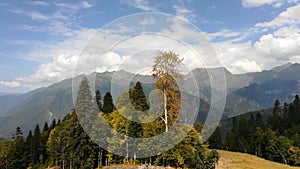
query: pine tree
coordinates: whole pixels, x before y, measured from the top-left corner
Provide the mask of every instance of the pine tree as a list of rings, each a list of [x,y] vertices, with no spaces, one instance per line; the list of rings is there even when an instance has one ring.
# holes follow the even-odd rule
[[[41,149],[41,133],[39,125],[37,124],[34,130],[33,137],[32,141],[34,146],[33,153],[32,152],[33,156],[32,158],[33,158],[32,164],[39,164],[40,162],[40,155],[42,154]]]
[[[247,124],[248,122],[248,128],[249,126],[250,133],[255,133],[255,127],[256,129],[255,123],[255,119],[253,113],[251,113],[250,119],[249,117]]]
[[[26,153],[26,146],[25,141],[22,135],[22,131],[21,131],[20,127],[17,127],[15,137],[14,145],[12,153],[12,160],[11,162],[12,168],[25,169],[27,168],[28,164],[27,159],[28,157]]]
[[[49,130],[50,129],[47,122],[45,122],[44,126],[42,131],[45,132]]]
[[[55,125],[59,125],[61,123],[61,119],[58,119],[57,124]]]
[[[79,119],[86,129],[91,129],[94,122],[97,118],[99,111],[96,103],[95,100],[92,95],[91,92],[89,85],[88,79],[85,77],[84,77],[81,82],[79,88],[78,93],[77,91],[77,96],[75,104],[75,110]]]
[[[97,105],[98,105],[99,111],[102,111],[102,105],[101,94],[99,90],[96,90],[95,95],[96,93],[95,97]]]
[[[12,135],[12,139],[16,139],[18,137],[23,135],[23,133],[20,127],[19,126],[16,128],[16,132]]]
[[[140,111],[144,111],[149,110],[150,107],[149,106],[147,102],[146,96],[143,90],[143,89],[142,85],[140,81],[137,81],[136,85],[135,85],[134,89],[129,91],[130,100],[135,109]]]
[[[32,165],[34,164],[35,154],[36,149],[35,144],[33,140],[34,140],[33,137],[32,130],[30,130],[26,139],[26,147],[27,147],[29,152],[28,159],[30,164]]]
[[[299,95],[296,95],[294,101],[293,100],[293,105],[292,109],[290,113],[291,115],[291,119],[290,119],[294,125],[295,124],[300,123],[300,100]]]
[[[108,114],[114,111],[115,109],[113,102],[113,100],[110,92],[107,92],[104,97],[103,101],[103,105],[102,112],[106,114]]]
[[[289,104],[285,102],[283,108],[283,116],[287,121],[289,117]]]
[[[40,142],[41,148],[40,146],[41,150],[41,153],[39,159],[40,157],[40,162],[43,164],[45,164],[48,159],[48,157],[46,145],[49,135],[50,131],[50,129],[47,122],[44,125],[43,130],[41,134],[41,144]]]
[[[91,92],[88,80],[85,76],[81,82],[77,94],[74,113],[76,112],[76,114],[78,118],[83,126],[84,129],[93,130],[89,132],[93,132],[95,123],[95,120],[97,120],[99,111],[98,108],[97,104],[91,93]],[[81,132],[79,138],[79,144],[83,146],[85,146],[78,150],[80,150],[83,157],[81,158],[85,159],[84,162],[85,163],[82,168],[92,168],[96,166],[94,166],[95,154],[95,146],[94,144],[89,137],[86,132]]]
[[[263,127],[264,126],[263,122],[263,118],[261,114],[259,112],[256,114],[255,123],[257,127]]]
[[[55,117],[52,121],[51,126],[50,124],[50,128],[51,130],[55,128],[56,124],[56,120]]]
[[[220,126],[217,126],[214,132],[211,136],[208,141],[209,141],[210,148],[215,149],[222,149],[222,139],[221,130]]]
[[[132,121],[129,122],[128,127],[128,136],[134,138],[141,138],[143,133],[143,131],[142,124],[138,122],[136,122],[132,120]],[[129,145],[129,150],[132,150],[129,153],[132,155],[130,156],[135,156],[135,150],[139,149],[138,148],[139,143],[137,141],[133,141],[135,142],[131,142],[133,143]],[[136,113],[134,113],[133,116],[134,116],[133,119],[139,119],[136,117]],[[135,163],[135,158],[134,161]]]
[[[238,118],[234,117],[232,119],[232,130],[234,133],[237,129],[238,125],[237,119]]]
[[[58,165],[58,162],[61,161],[61,168],[67,167],[67,163],[71,168],[95,168],[96,164],[96,146],[84,131],[80,124],[78,119],[74,110],[73,111],[69,118],[62,122],[61,125],[55,127],[50,133],[49,138],[47,142],[47,150],[49,153],[49,165]]]
[[[273,115],[274,117],[278,117],[281,112],[280,103],[280,101],[279,100],[275,100],[274,106],[273,109]]]
[[[225,138],[224,143],[226,147],[227,150],[236,150],[236,146],[235,141],[236,139],[234,133],[233,134],[232,130],[228,130],[225,134]]]

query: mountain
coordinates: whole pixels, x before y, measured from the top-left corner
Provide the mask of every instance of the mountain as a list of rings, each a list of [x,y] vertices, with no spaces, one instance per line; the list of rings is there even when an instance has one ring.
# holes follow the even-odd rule
[[[233,74],[230,72],[225,68],[214,68],[206,69],[202,68],[198,68],[193,70],[187,75],[192,74],[193,74],[196,80],[199,87],[200,88],[205,88],[210,87],[210,79],[209,75],[212,75],[217,76],[213,79],[218,83],[223,83],[222,79],[223,78],[220,77],[225,76],[227,88],[228,91],[230,91],[242,88],[247,86],[250,84],[257,73],[236,74]]]
[[[38,89],[25,94],[16,96],[18,98],[12,98],[12,100],[2,101],[1,105],[7,102],[11,103],[10,107],[6,109],[7,111],[3,111],[2,116],[0,116],[0,137],[10,137],[17,126],[20,126],[24,133],[27,134],[38,122],[41,126],[46,122],[52,121],[54,119],[62,119],[66,114],[70,113],[73,107],[72,92],[72,79],[67,79],[47,87]],[[92,78],[95,77],[95,88],[101,92],[102,98],[106,92],[113,90],[112,94],[114,100],[125,90],[129,87],[134,87],[136,81],[141,81],[146,95],[148,95],[154,88],[155,81],[153,80],[152,76],[135,74],[121,70],[121,71],[114,72],[94,73],[87,76],[90,82],[90,86],[93,86],[93,82]],[[210,109],[209,104],[202,100],[200,106],[201,116],[196,117],[199,120],[204,121],[206,117],[206,113]],[[77,87],[83,76],[82,74],[74,79],[74,83],[73,85],[75,92]]]
[[[241,97],[246,99],[257,103],[263,108],[269,107],[273,106],[275,100],[278,99],[282,102],[289,102],[293,99],[295,95],[299,93],[300,85],[300,74],[297,72],[300,72],[300,64],[287,64],[282,66],[276,67],[268,71],[264,71],[254,76],[252,81],[250,85],[241,89],[237,90],[234,94]]]
[[[287,64],[280,66],[274,68],[270,70],[267,70],[263,71],[255,76],[254,77],[252,83],[256,83],[260,84],[266,81],[271,80],[299,80],[300,78],[300,74],[298,73],[300,70],[300,64],[296,63],[295,64],[287,63]]]
[[[200,95],[203,99],[209,103],[211,102],[211,87],[209,73],[211,77],[214,74],[214,79],[217,84],[224,84],[222,76],[225,76],[226,84],[226,90],[227,94],[225,107],[224,112],[224,117],[229,117],[244,113],[249,111],[261,109],[263,107],[259,103],[254,100],[249,99],[245,96],[236,94],[237,91],[251,85],[253,78],[259,74],[259,73],[234,74],[233,74],[225,68],[215,68],[207,69],[199,68],[194,70],[188,75],[193,74],[197,82],[199,89]],[[215,86],[218,88],[218,85]]]
[[[186,94],[197,96],[192,92],[199,90],[201,100],[200,102],[199,115],[196,120],[205,121],[207,114],[210,109],[211,98],[210,94],[213,89],[217,97],[223,94],[218,85],[214,86],[216,88],[211,88],[210,82],[210,78],[214,78],[217,83],[222,84],[225,82],[220,77],[225,75],[227,84],[227,93],[224,118],[234,116],[248,112],[257,110],[272,106],[275,99],[280,99],[282,102],[287,99],[290,101],[298,91],[300,79],[300,64],[288,64],[270,70],[257,73],[251,73],[235,75],[231,73],[225,68],[200,69],[195,69],[187,74],[184,78],[187,80],[195,78],[198,89],[194,89],[193,84],[187,83],[183,85],[183,90],[190,89],[193,91]],[[45,121],[50,121],[54,118],[58,119],[63,117],[70,112],[73,107],[72,92],[72,79],[66,79],[50,86],[38,89],[25,94],[4,96],[0,96],[0,106],[2,107],[0,113],[0,136],[9,137],[14,131],[16,126],[20,126],[25,134],[38,123],[42,126]],[[114,101],[118,95],[129,87],[133,87],[136,81],[141,81],[143,85],[144,90],[147,95],[154,89],[154,80],[152,76],[146,75],[134,74],[122,70],[114,72],[94,73],[87,76],[90,81],[92,87],[95,82],[95,88],[101,92],[102,98],[107,91],[112,91]],[[75,77],[73,87],[75,92],[83,75]],[[92,77],[96,77],[94,82]],[[213,73],[213,77],[209,76]]]
[[[1,93],[0,96],[0,108],[1,106],[0,113],[0,117],[4,115],[7,112],[22,102],[35,93],[36,90],[25,94],[13,93]]]

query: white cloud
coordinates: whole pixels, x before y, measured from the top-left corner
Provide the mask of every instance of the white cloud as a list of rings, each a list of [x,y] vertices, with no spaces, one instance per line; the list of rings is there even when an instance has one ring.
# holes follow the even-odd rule
[[[258,65],[262,65],[266,62],[264,58],[260,58],[256,51],[253,47],[251,43],[252,42],[236,43],[233,42],[229,40],[227,41],[217,42],[213,44],[218,54],[220,60],[223,66],[225,67],[231,72],[236,74],[254,71],[256,71],[259,69],[250,69],[246,67],[241,67],[242,63],[247,63],[247,59],[250,63],[254,62]],[[233,63],[237,61],[240,61],[234,64]]]
[[[272,21],[259,23],[256,24],[257,27],[277,27],[285,25],[289,25],[296,24],[300,23],[300,4],[287,8],[284,12],[280,13],[276,18],[275,17]]]
[[[77,3],[60,3],[56,2],[52,3],[55,7],[53,12],[30,11],[21,9],[17,9],[13,7],[9,10],[14,13],[24,15],[31,18],[33,20],[39,21],[39,23],[35,25],[36,24],[30,25],[22,24],[17,27],[20,29],[36,32],[45,32],[51,35],[65,36],[68,37],[75,36],[77,30],[73,27],[77,28],[81,18],[77,15],[80,10],[85,9],[90,9],[93,5],[85,1],[82,1]],[[47,5],[38,1],[34,1],[29,4],[42,5]]]
[[[77,60],[78,60],[78,56],[74,55],[66,55],[60,54],[62,55],[56,56],[54,57],[52,62],[47,63],[40,65],[38,71],[29,77],[21,78],[16,79],[20,81],[21,81],[26,84],[26,83],[31,82],[29,83],[35,82],[37,86],[43,84],[47,83],[51,83],[56,82],[62,80],[66,78],[70,78],[73,75]]]
[[[80,4],[82,8],[86,8],[87,9],[93,7],[91,6],[94,6],[86,1],[82,1],[84,2],[80,2],[82,3]]]
[[[269,5],[274,3],[278,0],[242,0],[242,5],[245,7],[258,7],[264,5]]]
[[[129,6],[131,6],[138,9],[145,11],[157,11],[155,7],[152,6],[154,5],[150,5],[149,0],[121,0],[120,2]]]
[[[36,11],[26,11],[18,9],[11,9],[10,11],[17,14],[22,14],[27,16],[34,20],[49,20],[49,17],[48,16]]]
[[[129,67],[126,68],[126,66],[128,66],[128,63],[124,63],[128,57],[129,56],[120,56],[119,54],[112,52],[108,52],[105,58],[100,64],[101,65],[94,65],[94,69],[95,67],[97,72],[112,71],[116,71],[118,70],[132,68],[134,69],[134,67]],[[130,63],[135,62],[132,59]],[[99,62],[99,58],[98,57],[98,62],[95,63],[97,63]]]
[[[81,1],[83,2],[75,3],[55,3],[53,4],[61,8],[66,8],[75,10],[82,9],[87,9],[92,7],[93,5],[89,3],[86,1]]]
[[[236,42],[231,40],[230,38],[225,40],[213,43],[214,46],[218,54],[222,64],[233,73],[243,73],[251,71],[257,71],[265,69],[270,69],[276,65],[280,65],[289,62],[295,62],[295,60],[299,61],[300,53],[298,49],[300,48],[300,30],[296,27],[284,27],[274,32],[265,34],[264,34],[259,37],[257,41]],[[240,66],[245,63],[245,67]],[[244,36],[243,35],[242,31],[240,37]],[[249,67],[250,63],[253,65]]]
[[[180,17],[185,20],[192,22],[195,22],[196,20],[196,15],[195,15],[193,10],[188,7],[187,6],[185,1],[181,0],[176,0],[173,6],[173,7],[176,13],[176,16]]]
[[[157,34],[145,34],[128,38],[127,36],[132,32],[136,33],[142,29],[143,25],[138,27],[133,28],[127,25],[116,25],[116,29],[102,30],[91,29],[77,30],[73,31],[75,36],[71,36],[64,41],[54,44],[45,44],[39,49],[26,56],[27,58],[38,59],[42,57],[51,58],[50,62],[40,65],[39,69],[33,75],[16,79],[22,86],[32,89],[50,84],[73,76],[76,64],[77,62],[77,75],[83,73],[110,71],[118,70],[122,69],[133,72],[141,72],[145,74],[145,70],[149,70],[153,62],[153,57],[157,54],[157,50],[171,50],[183,57],[185,66],[190,69],[202,66],[209,67],[216,67],[223,66],[229,69],[233,73],[240,73],[262,71],[260,70],[271,68],[275,65],[281,64],[295,59],[300,60],[299,50],[300,38],[300,33],[298,27],[284,27],[274,32],[261,36],[257,42],[253,42],[249,41],[243,42],[232,41],[232,39],[242,38],[249,35],[247,33],[229,30],[222,30],[218,32],[207,34],[210,39],[222,37],[225,41],[213,42],[214,48],[208,42],[205,35],[197,31],[192,27],[186,25],[186,20],[166,20],[166,22],[172,21],[168,28],[162,30]],[[155,27],[157,23],[156,18],[148,19],[137,21],[137,25],[143,23],[146,27],[151,22]],[[103,53],[107,53],[106,49],[110,49],[105,59],[101,62],[99,67],[97,67]],[[211,57],[215,54],[214,47],[219,57],[217,58]],[[190,42],[190,46],[186,46],[181,42]],[[126,32],[119,32],[121,27]],[[196,55],[193,50],[200,52]],[[81,49],[87,45],[84,51]],[[91,41],[86,45],[88,39]],[[128,30],[131,32],[126,34]],[[221,61],[222,65],[218,62]]]
[[[48,6],[50,5],[50,4],[44,1],[28,1],[27,3],[31,5],[38,6],[45,6],[43,7]]]
[[[154,24],[155,20],[154,19],[150,17],[151,18],[146,18],[141,21],[140,24],[140,25],[145,26]]]
[[[21,85],[18,81],[0,81],[0,84],[1,86],[13,88],[18,87]]]
[[[256,7],[264,6],[265,5],[271,5],[276,8],[280,7],[285,3],[295,3],[300,1],[298,0],[242,0],[242,5],[247,8]]]
[[[208,38],[211,40],[221,38],[221,39],[228,38],[232,39],[233,38],[237,38],[242,36],[242,33],[240,32],[234,31],[227,29],[223,29],[217,32],[211,33],[206,33]]]
[[[247,59],[241,59],[243,60],[238,60],[232,63],[230,66],[231,67],[233,72],[258,72],[262,71],[262,67],[258,65],[255,61],[250,61]]]
[[[272,34],[269,34],[261,36],[258,41],[254,44],[254,46],[262,55],[266,57],[275,58],[279,60],[283,60],[287,61],[291,59],[294,56],[300,56],[300,29],[295,27],[283,27],[276,31]]]
[[[98,30],[96,29],[85,29],[83,30],[78,30],[74,31],[74,36],[67,38],[64,41],[60,42],[39,44],[41,45],[32,52],[25,56],[25,58],[30,60],[34,60],[42,58],[53,58],[60,55],[79,55],[82,49],[85,45],[89,38],[93,36]]]

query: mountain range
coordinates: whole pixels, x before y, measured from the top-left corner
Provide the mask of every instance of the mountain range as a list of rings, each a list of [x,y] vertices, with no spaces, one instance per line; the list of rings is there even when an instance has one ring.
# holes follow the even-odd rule
[[[255,73],[237,74],[233,74],[224,68],[213,68],[209,69],[199,68],[193,70],[186,75],[185,78],[194,77],[198,87],[200,95],[200,102],[198,121],[204,121],[210,108],[211,91],[210,78],[208,72],[224,72],[226,78],[227,90],[226,102],[224,111],[223,118],[233,117],[251,111],[272,107],[276,98],[283,102],[288,102],[292,100],[295,95],[299,93],[300,81],[300,64],[289,64],[291,63],[271,69]],[[73,107],[72,93],[72,79],[66,79],[46,87],[40,88],[24,94],[6,94],[0,95],[0,137],[10,137],[17,126],[20,126],[25,134],[37,124],[41,125],[46,122],[50,121],[54,118],[58,119],[63,117],[70,112]],[[114,72],[93,73],[87,76],[89,80],[95,78],[95,88],[101,92],[102,98],[107,91],[115,90],[113,97],[115,99],[126,86],[133,87],[136,81],[141,81],[147,97],[154,88],[155,81],[152,76],[146,75],[134,74],[121,70]],[[83,74],[74,78],[73,82],[78,82],[83,78]],[[76,89],[78,83],[74,83],[73,89]],[[186,88],[190,87],[188,83]]]

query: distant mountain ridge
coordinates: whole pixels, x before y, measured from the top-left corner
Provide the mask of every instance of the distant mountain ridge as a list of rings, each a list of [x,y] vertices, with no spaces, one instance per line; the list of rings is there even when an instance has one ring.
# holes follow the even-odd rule
[[[239,115],[247,112],[269,107],[273,104],[275,99],[286,100],[291,100],[298,91],[300,82],[300,64],[288,64],[266,71],[257,73],[233,74],[224,68],[219,68],[209,69],[209,71],[217,71],[224,69],[224,73],[227,81],[227,102],[226,102],[224,118]],[[25,133],[37,123],[42,124],[55,118],[62,118],[71,111],[73,107],[72,92],[72,79],[66,79],[46,87],[35,90],[24,94],[5,96],[0,96],[0,107],[3,107],[0,111],[0,137],[9,137],[14,131],[16,126],[20,126]],[[89,80],[95,77],[96,89],[100,90],[102,98],[106,92],[111,91],[111,81],[114,80],[114,91],[122,92],[120,87],[128,84],[132,88],[137,80],[142,81],[144,90],[148,95],[154,87],[154,80],[151,76],[135,74],[121,70],[116,72],[111,72],[95,73],[88,75]],[[198,120],[204,121],[207,113],[210,107],[210,78],[205,68],[195,69],[185,76],[187,78],[195,78],[198,86],[202,104],[201,112]],[[80,75],[73,80],[79,81],[84,75]]]
[[[282,102],[289,102],[293,99],[296,94],[299,94],[300,90],[300,64],[289,64],[291,63],[276,67],[273,69],[268,71],[264,71],[254,76],[252,83],[248,86],[237,91],[236,90],[236,94],[240,96],[256,102],[260,104],[261,106],[265,107],[269,107],[273,106],[275,100],[278,99]]]

